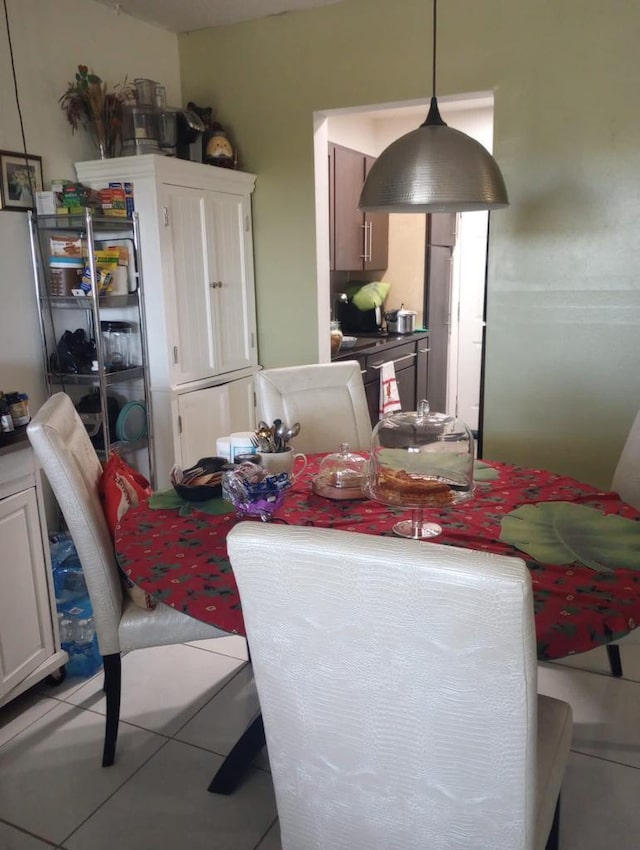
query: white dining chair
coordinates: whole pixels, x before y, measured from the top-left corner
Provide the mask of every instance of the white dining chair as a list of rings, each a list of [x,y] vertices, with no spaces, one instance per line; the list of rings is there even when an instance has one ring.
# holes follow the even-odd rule
[[[558,847],[559,794],[570,747],[572,720],[569,704],[537,694],[537,663],[532,591],[528,569],[519,559],[422,542],[323,529],[243,523],[236,526],[227,537],[229,555],[239,588],[265,728],[280,825],[282,850],[436,850],[540,850]]]
[[[611,489],[617,492],[623,500],[640,510],[640,412],[638,412],[628,434],[619,458],[612,480]]]
[[[76,547],[82,565],[92,607],[99,648],[104,664],[104,688],[106,700],[106,719],[102,766],[107,767],[114,763],[120,712],[121,682],[121,653],[141,648],[194,641],[227,635],[228,634],[160,603],[152,610],[145,610],[136,605],[124,594],[113,545],[98,494],[98,488],[102,467],[85,427],[70,398],[65,393],[56,393],[42,406],[27,427],[27,434],[39,463],[47,477]]]
[[[372,428],[360,366],[357,361],[342,361],[329,364],[315,364],[269,369],[258,372],[255,377],[257,418],[270,424],[277,418],[290,425],[298,421],[302,427],[294,442],[296,450],[309,453],[337,451],[345,441],[353,451],[370,449]]]
[[[628,434],[619,458],[612,480],[611,489],[619,494],[622,500],[640,510],[640,412],[638,412]],[[621,677],[623,673],[619,645],[631,645],[640,646],[640,631],[636,629],[623,638],[606,646],[612,676]]]

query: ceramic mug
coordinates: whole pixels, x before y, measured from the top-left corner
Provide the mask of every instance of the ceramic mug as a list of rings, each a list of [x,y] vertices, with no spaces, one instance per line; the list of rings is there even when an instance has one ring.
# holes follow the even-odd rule
[[[288,447],[284,452],[264,452],[258,451],[257,454],[260,458],[261,466],[266,470],[269,475],[276,475],[282,473],[286,473],[293,482],[307,466],[307,456],[300,452],[296,452],[292,447]],[[297,458],[303,461],[302,465],[294,475],[294,470]]]

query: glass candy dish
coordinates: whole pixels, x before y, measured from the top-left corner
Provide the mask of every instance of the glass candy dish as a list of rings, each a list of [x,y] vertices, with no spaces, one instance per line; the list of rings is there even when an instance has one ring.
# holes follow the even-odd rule
[[[239,516],[256,516],[265,521],[269,521],[272,515],[281,505],[284,499],[286,489],[291,486],[291,481],[286,473],[275,475],[268,475],[265,470],[251,462],[245,462],[224,473],[222,477],[222,487],[223,497],[232,503]]]
[[[393,531],[400,536],[419,539],[439,535],[443,529],[437,523],[424,522],[424,509],[436,507],[440,508],[464,502],[472,497],[473,487],[474,440],[469,427],[457,417],[430,411],[428,401],[421,400],[417,411],[392,414],[383,418],[374,429],[367,477],[363,490],[368,497],[387,505],[412,508],[412,519],[394,524]]]

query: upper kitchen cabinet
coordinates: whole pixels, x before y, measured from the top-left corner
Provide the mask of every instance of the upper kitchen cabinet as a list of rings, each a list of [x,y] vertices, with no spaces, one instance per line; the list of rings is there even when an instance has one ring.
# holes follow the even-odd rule
[[[388,264],[388,215],[384,213],[364,213],[357,208],[364,181],[376,158],[332,143],[329,147],[330,241],[331,271],[352,271],[385,270]]]

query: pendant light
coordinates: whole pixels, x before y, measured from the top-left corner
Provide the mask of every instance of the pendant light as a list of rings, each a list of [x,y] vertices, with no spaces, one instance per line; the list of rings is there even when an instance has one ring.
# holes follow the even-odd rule
[[[505,207],[509,204],[505,183],[497,163],[488,151],[476,140],[458,130],[448,127],[440,115],[436,98],[436,30],[437,0],[433,0],[433,32],[432,95],[427,119],[419,128],[399,138],[383,151],[370,169],[360,197],[359,209],[370,212],[413,212],[420,213],[489,210]]]

